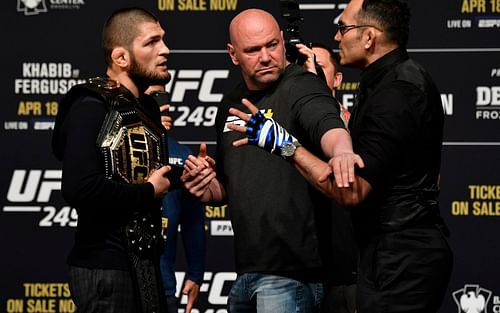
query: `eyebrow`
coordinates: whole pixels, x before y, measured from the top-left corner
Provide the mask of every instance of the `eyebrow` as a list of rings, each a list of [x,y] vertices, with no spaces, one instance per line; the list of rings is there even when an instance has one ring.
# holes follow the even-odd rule
[[[279,40],[275,38],[271,40],[270,41],[265,43],[266,44],[260,45],[250,46],[243,49],[243,51],[248,52],[259,50],[262,48],[260,47],[266,47],[272,44],[279,43]]]
[[[163,36],[158,34],[154,35],[148,35],[144,37],[144,41],[146,42],[150,42],[155,41],[162,40]]]

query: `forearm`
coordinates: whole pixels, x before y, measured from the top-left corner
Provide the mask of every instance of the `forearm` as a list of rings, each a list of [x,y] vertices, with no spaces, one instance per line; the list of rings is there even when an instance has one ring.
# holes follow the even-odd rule
[[[364,167],[364,163],[360,156],[353,153],[351,137],[345,128],[332,128],[322,135],[320,144],[324,153],[330,160],[328,164],[312,154],[303,147],[294,144],[295,138],[289,134],[287,130],[282,127],[275,121],[265,117],[248,99],[243,99],[242,104],[248,108],[252,114],[251,116],[235,108],[229,110],[230,114],[238,117],[246,122],[245,126],[229,124],[228,128],[236,132],[244,134],[247,136],[232,143],[237,147],[248,144],[257,146],[268,152],[287,157],[292,157],[291,161],[305,179],[324,194],[342,204],[349,206],[355,205],[362,201],[368,194],[371,187],[366,181],[355,176],[355,166]],[[337,184],[335,178],[332,174],[332,169],[337,177]],[[281,136],[275,136],[278,132]],[[296,151],[291,147],[297,147]],[[284,146],[288,149],[283,150]]]
[[[332,199],[334,193],[333,189],[335,188],[334,181],[329,179],[323,182],[320,182],[320,177],[326,173],[331,172],[328,164],[317,157],[304,148],[302,147],[298,147],[291,161],[295,167],[307,181],[317,189]]]
[[[151,183],[139,184],[130,184],[118,182],[105,178],[104,175],[98,174],[83,176],[82,174],[76,175],[74,171],[63,171],[63,185],[64,183],[63,193],[65,200],[71,205],[77,207],[84,206],[88,208],[95,208],[97,211],[103,203],[113,203],[112,208],[119,208],[124,211],[131,210],[152,205],[154,201],[154,187]]]
[[[346,129],[342,128],[335,128],[331,129],[324,134],[321,139],[321,146],[324,154],[329,158],[342,154],[349,153],[353,153],[352,141],[350,136]]]
[[[328,197],[334,200],[343,207],[352,207],[357,205],[366,198],[371,190],[371,185],[359,176],[355,176],[354,182],[349,185],[349,187],[343,187],[339,188],[335,182],[334,176],[331,170],[330,165],[318,158],[303,147],[299,147],[296,151],[292,160],[293,164],[296,168],[307,181],[317,189]],[[328,177],[325,179],[321,178],[325,176],[329,173]]]

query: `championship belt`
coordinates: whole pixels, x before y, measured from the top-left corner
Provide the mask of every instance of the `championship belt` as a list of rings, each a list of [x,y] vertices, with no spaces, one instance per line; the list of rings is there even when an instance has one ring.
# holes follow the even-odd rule
[[[97,144],[101,151],[104,161],[105,173],[107,178],[134,184],[145,183],[147,178],[152,171],[168,163],[168,151],[166,137],[166,133],[142,111],[137,99],[124,88],[120,88],[119,83],[98,78],[88,80],[92,84],[97,84],[101,88],[111,88],[118,89],[115,101],[111,101],[111,106],[102,127],[97,140]]]
[[[106,78],[93,78],[88,80],[86,87],[100,94],[109,105],[108,111],[97,139],[97,146],[102,155],[106,178],[114,180],[134,184],[144,184],[152,171],[168,163],[168,150],[166,133],[162,125],[155,121],[144,111],[143,107],[131,93],[117,82]],[[133,213],[132,217],[123,230],[125,235],[129,250],[128,254],[132,265],[133,279],[136,285],[142,313],[161,312],[163,297],[159,267],[159,247],[163,239],[161,206],[158,211],[152,212],[145,210]]]

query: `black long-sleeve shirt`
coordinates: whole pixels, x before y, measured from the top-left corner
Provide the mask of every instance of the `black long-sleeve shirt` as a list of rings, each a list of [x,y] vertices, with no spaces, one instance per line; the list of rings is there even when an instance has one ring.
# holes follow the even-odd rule
[[[139,184],[129,184],[110,180],[105,177],[103,164],[96,143],[98,135],[107,112],[107,105],[100,99],[90,95],[81,95],[70,106],[64,119],[57,121],[54,139],[57,148],[63,156],[62,192],[65,200],[78,211],[78,224],[75,237],[75,244],[68,258],[68,264],[89,268],[118,269],[129,269],[125,239],[122,229],[130,219],[132,213],[143,210],[160,209],[161,204],[159,200],[154,199],[154,188],[151,183]],[[157,116],[159,121],[159,112],[157,108],[152,114]]]
[[[428,73],[419,65],[410,59],[404,49],[397,49],[382,57],[364,70],[361,77],[359,101],[353,109],[349,124],[354,150],[364,159],[365,167],[356,172],[373,186],[373,193],[354,211],[354,221],[358,234],[365,237],[370,234],[397,230],[411,226],[442,222],[439,215],[438,196],[439,192],[438,181],[440,167],[443,132],[444,115],[439,93]]]

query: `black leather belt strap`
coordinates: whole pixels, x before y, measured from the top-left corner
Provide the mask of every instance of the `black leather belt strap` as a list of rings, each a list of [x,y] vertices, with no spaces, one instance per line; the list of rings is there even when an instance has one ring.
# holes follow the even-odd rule
[[[159,265],[154,263],[151,258],[142,259],[133,252],[129,252],[129,256],[131,261],[132,267],[131,271],[132,273],[132,277],[136,285],[137,300],[139,298],[140,313],[156,313],[165,312],[163,302],[163,296],[159,272]]]

